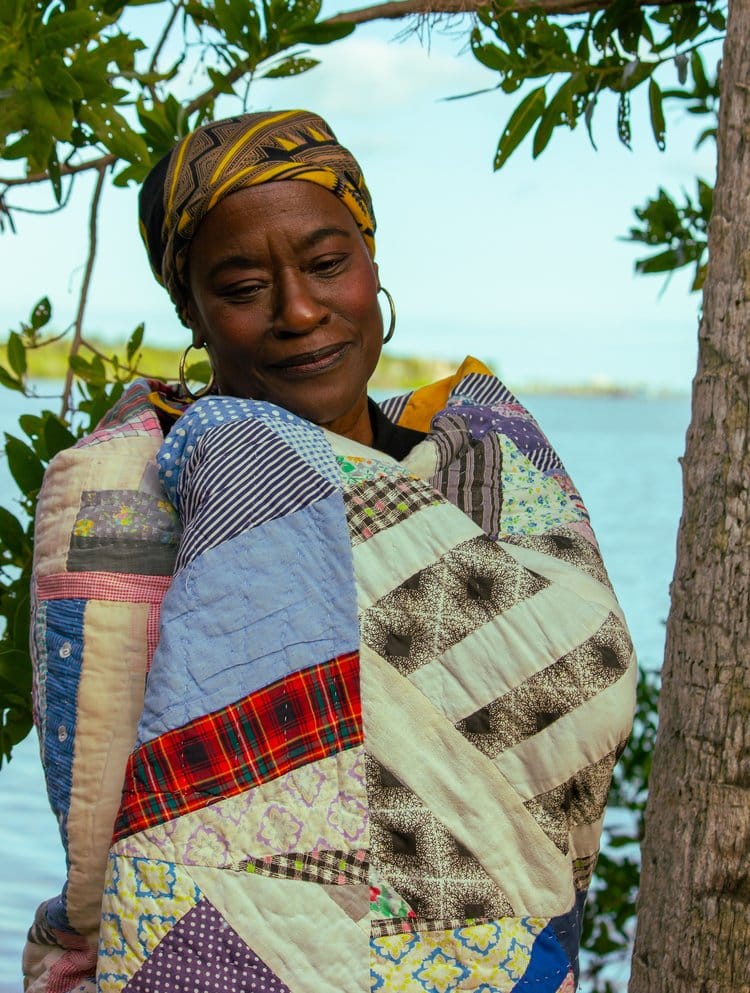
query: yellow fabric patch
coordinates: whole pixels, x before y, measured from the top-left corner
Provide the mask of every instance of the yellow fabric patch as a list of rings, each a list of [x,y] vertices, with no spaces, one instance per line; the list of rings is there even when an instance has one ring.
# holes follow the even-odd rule
[[[454,374],[435,383],[418,389],[412,394],[397,423],[403,427],[425,432],[429,431],[433,415],[445,406],[451,391],[466,375],[473,374],[492,376],[491,372],[482,362],[469,355]]]
[[[495,993],[511,993],[528,968],[534,942],[548,923],[544,918],[511,918],[449,930],[397,934],[373,938],[371,942],[371,970],[374,988],[392,993],[413,993],[418,990],[474,991],[484,984]]]
[[[105,886],[100,935],[98,969],[99,993],[119,993],[160,942],[186,913],[199,902],[201,894],[191,877],[181,867],[169,862],[110,855]]]

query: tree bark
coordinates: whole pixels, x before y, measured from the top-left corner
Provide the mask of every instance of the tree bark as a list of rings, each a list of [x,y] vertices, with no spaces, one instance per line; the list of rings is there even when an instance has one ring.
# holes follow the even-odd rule
[[[684,499],[669,620],[658,733],[650,784],[630,993],[749,993],[750,977],[750,0],[736,0],[731,4],[721,80],[717,180],[709,240],[710,259],[699,338],[698,368],[693,386],[692,416],[683,463]]]

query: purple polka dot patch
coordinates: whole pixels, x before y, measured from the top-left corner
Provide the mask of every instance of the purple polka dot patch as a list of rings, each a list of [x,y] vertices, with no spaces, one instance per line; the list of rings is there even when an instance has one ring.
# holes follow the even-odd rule
[[[124,988],[123,993],[224,993],[290,993],[289,989],[245,943],[209,901],[204,898],[184,916],[164,938]]]

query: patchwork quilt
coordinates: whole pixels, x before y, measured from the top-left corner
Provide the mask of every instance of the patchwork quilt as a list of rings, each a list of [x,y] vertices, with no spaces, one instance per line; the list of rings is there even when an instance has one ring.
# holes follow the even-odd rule
[[[430,433],[402,462],[317,427],[270,403],[210,396],[191,405],[164,439],[143,383],[84,445],[59,457],[45,483],[38,519],[34,633],[36,713],[51,797],[69,854],[70,874],[62,896],[40,907],[24,959],[30,990],[141,993],[256,991],[260,993],[454,993],[572,993],[576,986],[581,913],[596,858],[610,774],[632,723],[636,671],[633,649],[580,498],[556,454],[528,412],[480,363],[470,359],[448,380],[382,404],[392,421]]]

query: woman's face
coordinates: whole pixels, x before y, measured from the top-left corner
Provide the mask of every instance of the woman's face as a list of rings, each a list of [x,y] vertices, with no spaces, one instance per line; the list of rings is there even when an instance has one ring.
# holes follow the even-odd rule
[[[351,213],[332,193],[307,181],[279,181],[242,190],[225,198],[207,214],[191,243],[189,266],[190,295],[187,311],[195,346],[207,345],[221,393],[270,401],[329,429],[367,443],[372,440],[365,389],[379,359],[384,329],[377,299],[378,274]]]

